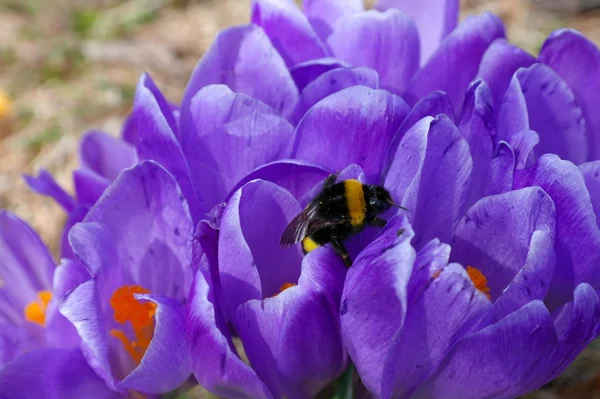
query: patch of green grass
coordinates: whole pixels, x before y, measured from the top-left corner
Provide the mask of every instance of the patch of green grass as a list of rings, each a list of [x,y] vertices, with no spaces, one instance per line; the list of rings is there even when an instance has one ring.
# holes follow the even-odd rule
[[[14,64],[18,61],[18,56],[16,51],[17,50],[12,47],[1,47],[0,50],[0,64],[6,66]]]
[[[80,10],[73,10],[71,14],[71,24],[74,32],[81,36],[86,37],[88,36],[90,32],[97,23],[101,16],[99,11],[91,9],[82,9]]]
[[[79,70],[83,66],[85,59],[78,46],[62,42],[63,43],[57,43],[51,50],[44,62],[40,67],[39,73],[41,81],[45,82],[50,80],[63,81]]]

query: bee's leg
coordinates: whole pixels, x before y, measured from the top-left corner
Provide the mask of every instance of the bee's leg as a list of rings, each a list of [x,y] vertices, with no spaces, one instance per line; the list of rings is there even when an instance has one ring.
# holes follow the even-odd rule
[[[374,227],[378,227],[382,228],[387,224],[387,220],[378,217],[374,217],[369,223],[370,225]]]
[[[344,245],[338,237],[334,236],[333,235],[330,239],[332,246],[337,255],[341,257],[346,267],[350,267],[352,263],[351,259],[350,259],[348,251]]]

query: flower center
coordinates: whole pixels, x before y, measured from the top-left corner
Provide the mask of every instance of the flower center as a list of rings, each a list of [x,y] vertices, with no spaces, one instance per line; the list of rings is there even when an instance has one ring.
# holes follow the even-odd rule
[[[487,284],[487,279],[482,272],[478,269],[471,266],[467,266],[466,270],[473,283],[478,290],[484,294],[485,294],[488,299],[491,299],[490,289]]]
[[[147,349],[153,336],[155,324],[154,317],[156,310],[156,304],[151,302],[141,302],[134,297],[134,294],[147,294],[151,291],[139,286],[124,286],[115,290],[110,300],[110,305],[114,312],[113,318],[118,323],[124,325],[129,322],[133,331],[134,339],[131,339],[122,331],[114,329],[110,330],[110,334],[121,341],[124,348],[136,363],[139,364]]]
[[[41,291],[37,293],[38,299],[27,304],[24,309],[24,316],[27,321],[38,324],[43,327],[45,324],[45,319],[47,306],[52,298],[52,293],[49,291]]]

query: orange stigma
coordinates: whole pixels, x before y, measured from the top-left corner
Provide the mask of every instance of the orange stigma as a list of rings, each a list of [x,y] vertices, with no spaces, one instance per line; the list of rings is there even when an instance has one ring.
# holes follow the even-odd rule
[[[286,282],[280,287],[278,292],[271,296],[271,297],[275,297],[281,293],[289,288],[296,286],[297,285],[292,283]]]
[[[471,266],[467,266],[466,270],[470,278],[477,289],[484,294],[485,294],[488,299],[491,299],[490,289],[487,284],[487,279],[482,272],[478,269]]]
[[[139,286],[124,286],[116,289],[110,300],[110,305],[114,312],[113,318],[117,323],[125,325],[128,321],[130,323],[135,339],[131,340],[124,332],[116,329],[110,330],[110,334],[121,341],[124,348],[136,363],[140,363],[149,345],[154,333],[154,317],[156,310],[156,304],[151,302],[141,302],[134,297],[134,294],[147,294],[151,291]]]
[[[24,309],[24,316],[26,321],[38,324],[43,327],[45,324],[45,320],[47,307],[52,297],[52,293],[49,291],[41,291],[37,293],[38,297],[38,300],[33,301],[26,305]]]

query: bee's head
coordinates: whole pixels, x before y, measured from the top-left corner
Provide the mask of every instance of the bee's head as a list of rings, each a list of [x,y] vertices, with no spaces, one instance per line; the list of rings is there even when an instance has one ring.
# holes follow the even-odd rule
[[[387,211],[394,204],[392,199],[388,191],[384,187],[375,185],[369,185],[365,187],[366,195],[367,205],[370,211],[374,214],[378,214]]]

